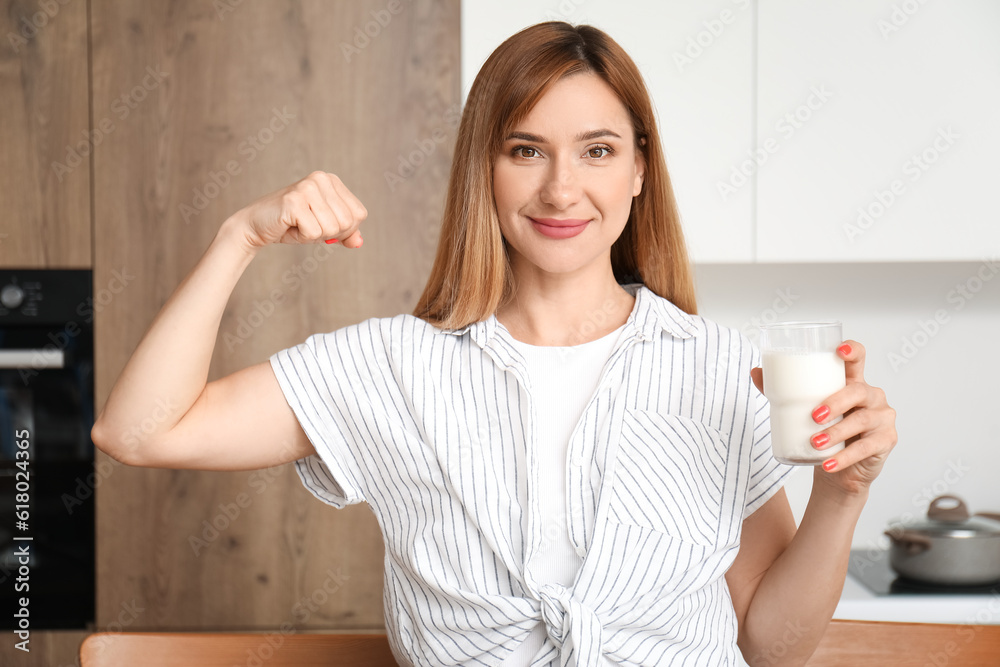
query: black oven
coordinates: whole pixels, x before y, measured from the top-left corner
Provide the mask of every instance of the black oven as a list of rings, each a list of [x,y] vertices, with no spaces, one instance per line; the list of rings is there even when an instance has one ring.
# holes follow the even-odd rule
[[[95,534],[94,491],[99,482],[94,473],[94,447],[89,434],[94,420],[93,377],[93,322],[95,309],[91,270],[24,270],[0,270],[0,606],[0,627],[13,630],[84,629],[93,626],[95,607]]]

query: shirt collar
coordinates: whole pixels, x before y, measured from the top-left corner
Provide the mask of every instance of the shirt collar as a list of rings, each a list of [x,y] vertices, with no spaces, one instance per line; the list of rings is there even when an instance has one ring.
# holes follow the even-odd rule
[[[698,327],[693,317],[680,309],[668,300],[658,295],[641,283],[629,283],[621,286],[636,298],[634,306],[625,324],[624,336],[634,332],[643,340],[652,340],[661,332],[665,332],[675,338],[680,339],[691,338],[697,334]],[[442,329],[437,332],[459,336],[469,332],[472,340],[485,349],[502,330],[504,335],[510,335],[497,319],[494,313],[487,318],[456,329]]]

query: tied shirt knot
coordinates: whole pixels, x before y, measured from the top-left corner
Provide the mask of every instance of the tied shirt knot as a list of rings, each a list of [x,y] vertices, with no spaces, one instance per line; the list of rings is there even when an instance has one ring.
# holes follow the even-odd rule
[[[555,583],[549,583],[542,586],[539,591],[541,606],[541,614],[548,636],[560,650],[562,667],[573,665],[581,667],[598,667],[602,664],[601,659],[603,643],[603,628],[594,611],[574,597],[566,587]]]

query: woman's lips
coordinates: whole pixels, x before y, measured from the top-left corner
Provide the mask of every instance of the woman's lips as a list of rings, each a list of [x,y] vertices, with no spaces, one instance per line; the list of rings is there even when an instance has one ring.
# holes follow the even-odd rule
[[[530,218],[534,227],[540,233],[551,238],[563,239],[572,237],[577,235],[583,231],[589,223],[589,220],[569,219],[564,219]]]

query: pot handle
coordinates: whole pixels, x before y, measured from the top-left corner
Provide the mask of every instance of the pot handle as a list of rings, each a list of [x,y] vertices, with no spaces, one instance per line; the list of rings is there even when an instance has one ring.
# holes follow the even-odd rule
[[[944,495],[936,497],[932,500],[928,509],[927,514],[929,519],[942,521],[965,521],[969,519],[970,515],[968,509],[963,500],[954,495]],[[955,507],[941,507],[942,501],[954,501]]]
[[[893,544],[900,546],[910,555],[915,555],[921,553],[930,549],[932,545],[931,539],[921,534],[911,531],[904,530],[900,531],[885,531],[884,534],[889,537]]]

